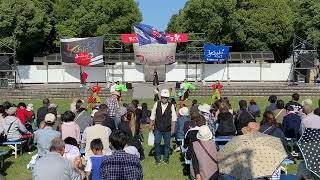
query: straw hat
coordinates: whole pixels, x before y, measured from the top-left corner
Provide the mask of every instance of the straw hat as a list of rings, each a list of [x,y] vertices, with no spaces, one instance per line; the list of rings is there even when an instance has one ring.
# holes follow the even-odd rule
[[[213,138],[213,134],[212,133],[207,125],[204,125],[200,127],[198,132],[197,135],[197,139],[201,140],[202,141],[208,141],[212,139]]]
[[[179,109],[179,114],[182,116],[188,116],[189,115],[189,111],[187,107],[183,107]]]
[[[198,110],[202,112],[209,113],[210,113],[211,106],[207,104],[201,104],[203,105],[199,105]]]
[[[10,108],[6,110],[6,113],[9,115],[14,115],[16,113],[17,109],[17,107],[10,107]]]

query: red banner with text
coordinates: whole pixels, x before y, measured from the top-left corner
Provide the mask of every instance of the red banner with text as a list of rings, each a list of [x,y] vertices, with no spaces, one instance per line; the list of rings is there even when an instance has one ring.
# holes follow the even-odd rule
[[[177,43],[188,42],[188,34],[186,33],[175,33],[171,34],[166,34],[167,40],[170,43]],[[138,43],[138,39],[136,34],[121,34],[121,39],[122,43]]]

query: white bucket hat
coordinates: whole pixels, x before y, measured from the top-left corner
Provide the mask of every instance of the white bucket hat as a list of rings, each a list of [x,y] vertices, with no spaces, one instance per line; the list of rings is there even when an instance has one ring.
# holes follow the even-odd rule
[[[202,125],[204,126],[199,127],[199,130],[197,134],[197,139],[201,140],[202,141],[208,141],[212,139],[213,138],[213,134],[212,133],[207,125]]]
[[[207,113],[210,113],[211,106],[207,104],[201,104],[203,105],[199,105],[198,108],[199,111]]]
[[[312,100],[308,98],[309,99],[307,99],[303,101],[302,102],[303,107],[305,105],[312,105]]]
[[[179,109],[179,114],[182,116],[188,116],[189,115],[189,111],[187,107],[183,107]]]
[[[169,98],[170,96],[169,90],[167,89],[163,89],[162,91],[161,89],[161,93],[160,96],[163,97]]]

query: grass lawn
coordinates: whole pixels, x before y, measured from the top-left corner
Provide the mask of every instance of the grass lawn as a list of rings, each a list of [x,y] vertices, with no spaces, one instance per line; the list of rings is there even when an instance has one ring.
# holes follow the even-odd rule
[[[147,142],[146,141],[144,145],[146,158],[142,163],[144,174],[144,179],[167,180],[180,180],[189,179],[183,175],[182,170],[183,170],[182,163],[180,160],[180,154],[173,152],[170,158],[170,165],[161,164],[159,167],[154,165],[153,151],[151,147],[147,146]],[[36,154],[36,150],[34,150],[33,154],[29,155],[25,153],[21,156],[19,156],[16,160],[13,155],[6,155],[4,167],[0,171],[0,173],[5,176],[9,180],[27,180],[32,179],[30,171],[26,169],[26,166],[30,160],[32,155]],[[62,113],[70,108],[71,99],[55,99],[51,101],[59,106],[59,112]],[[249,100],[254,97],[234,97],[230,98],[233,109],[238,109],[238,101],[241,99]],[[267,98],[257,97],[256,98],[257,103],[260,107],[262,111],[268,105]],[[33,103],[36,111],[37,108],[41,106],[41,100],[24,100],[25,103]],[[197,102],[204,103],[210,103],[211,97],[199,97]],[[146,102],[150,109],[153,105],[153,101],[150,99],[139,99],[140,103]],[[297,165],[293,165],[288,167],[289,173],[295,173]],[[144,128],[144,136],[146,140],[148,136],[148,130]],[[314,96],[313,101],[314,107],[317,103],[318,99]],[[124,97],[124,103],[128,103],[132,100]],[[290,100],[290,97],[281,97],[286,102]],[[190,107],[192,98],[186,103]],[[18,100],[12,100],[12,102],[17,103],[20,101]],[[8,150],[6,147],[0,147],[1,150],[5,149]],[[302,100],[306,99],[303,96],[301,99]]]

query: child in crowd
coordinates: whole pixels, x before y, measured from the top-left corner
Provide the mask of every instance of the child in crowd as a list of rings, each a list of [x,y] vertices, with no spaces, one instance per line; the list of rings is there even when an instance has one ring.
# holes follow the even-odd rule
[[[91,149],[94,155],[89,158],[87,162],[87,164],[85,168],[85,172],[84,176],[90,176],[91,174],[91,180],[100,180],[100,169],[101,163],[108,157],[105,155],[103,155],[103,144],[101,140],[102,139],[95,139],[91,141],[90,146]]]

